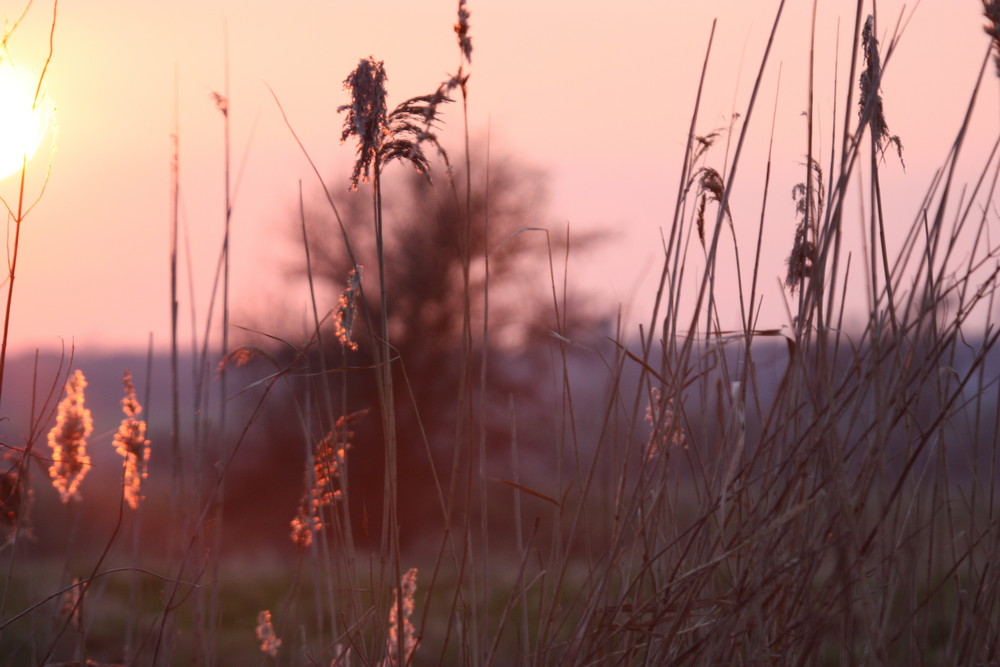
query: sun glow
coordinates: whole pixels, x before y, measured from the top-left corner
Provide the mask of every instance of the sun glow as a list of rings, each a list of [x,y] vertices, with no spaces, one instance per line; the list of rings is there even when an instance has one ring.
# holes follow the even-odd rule
[[[52,122],[53,108],[42,90],[36,99],[37,82],[13,65],[7,59],[0,63],[0,179],[19,171],[34,154],[40,145]]]

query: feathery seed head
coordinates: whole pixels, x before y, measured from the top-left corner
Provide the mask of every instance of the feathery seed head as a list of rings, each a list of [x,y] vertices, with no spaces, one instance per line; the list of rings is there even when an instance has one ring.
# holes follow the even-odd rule
[[[469,30],[469,25],[468,21],[471,13],[466,7],[466,0],[459,0],[458,11],[458,21],[453,28],[457,34],[460,48],[466,60],[471,63],[472,44],[471,39],[468,34]]]
[[[903,164],[901,139],[896,135],[890,135],[884,113],[884,106],[880,91],[882,75],[878,51],[878,41],[874,33],[874,18],[869,14],[862,32],[862,42],[865,66],[860,78],[859,116],[861,121],[869,123],[873,141],[879,153],[883,155],[887,144],[895,145],[898,157]]]
[[[352,103],[338,107],[338,112],[347,112],[340,141],[345,141],[353,135],[358,139],[357,158],[351,178],[352,189],[356,189],[360,182],[366,182],[370,179],[372,165],[376,160],[385,136],[389,133],[387,118],[385,82],[387,78],[383,63],[370,57],[360,60],[358,65],[344,81],[344,88],[351,93]]]
[[[993,44],[995,62],[998,76],[1000,76],[1000,0],[983,0],[984,13],[988,21],[984,28],[985,32],[990,36]]]
[[[224,117],[227,117],[229,112],[229,103],[228,98],[216,91],[213,91],[211,95],[215,103],[218,110],[222,113]]]
[[[322,523],[317,516],[310,516],[308,506],[301,503],[296,516],[290,523],[292,529],[290,534],[293,542],[298,549],[306,549],[312,544],[313,534],[319,531],[322,527]]]
[[[439,143],[435,132],[438,123],[440,105],[453,101],[447,94],[450,89],[464,84],[468,77],[457,76],[443,83],[431,94],[413,97],[402,102],[389,114],[390,139],[385,142],[380,153],[380,160],[384,163],[397,159],[410,162],[419,173],[429,175],[429,162],[423,150],[423,143],[429,143],[436,147],[440,155],[445,153]]]
[[[282,641],[276,634],[273,627],[271,615],[269,610],[263,610],[258,613],[255,635],[260,644],[261,651],[271,657],[276,657]]]
[[[6,468],[0,477],[0,530],[5,531],[0,537],[0,548],[13,542],[19,530],[22,534],[31,530],[27,522],[28,510],[32,497],[32,492],[27,487],[21,469],[22,461],[6,452],[2,458]]]
[[[79,578],[74,578],[73,584],[62,596],[62,602],[60,606],[59,614],[60,618],[69,619],[74,626],[78,628],[81,620],[80,605],[85,586],[81,582]]]
[[[348,275],[348,286],[340,295],[333,319],[335,334],[343,347],[351,351],[359,349],[357,343],[351,339],[358,300],[360,293],[363,267],[359,265],[352,269]]]
[[[91,460],[86,451],[86,441],[93,429],[91,413],[84,405],[84,389],[87,385],[84,375],[80,370],[76,370],[65,385],[66,397],[59,403],[56,424],[48,433],[48,443],[53,452],[53,462],[49,469],[53,485],[59,492],[63,503],[80,498],[78,487],[91,466]]]
[[[693,137],[696,144],[693,148],[691,159],[692,164],[698,161],[714,144],[720,134],[719,132],[715,131],[705,135],[696,135]]]
[[[238,367],[249,364],[255,357],[266,353],[262,352],[259,348],[244,345],[236,348],[232,351],[218,364],[217,371],[220,372],[228,365],[234,365]]]
[[[142,407],[137,400],[131,374],[126,370],[123,379],[125,395],[121,402],[125,415],[113,440],[116,452],[124,458],[124,496],[130,508],[137,509],[141,500],[141,483],[147,476],[147,466],[150,454],[149,441],[145,437],[147,425],[141,417]]]
[[[646,411],[646,420],[652,429],[646,448],[646,460],[653,460],[660,452],[667,451],[670,444],[680,448],[686,448],[685,436],[675,413],[672,395],[664,398],[663,393],[659,387],[653,387],[650,392],[650,396]]]
[[[402,577],[400,589],[394,589],[394,598],[389,614],[388,657],[384,664],[394,666],[411,664],[412,657],[416,647],[415,630],[411,620],[415,607],[414,598],[416,587],[417,568],[411,568]],[[400,634],[402,632],[404,656],[399,656],[398,651]],[[398,615],[399,595],[403,596],[401,604],[403,617],[401,623]]]
[[[796,184],[792,190],[792,197],[796,204],[796,214],[799,218],[796,228],[792,251],[786,261],[787,269],[785,284],[793,294],[797,290],[802,281],[811,276],[813,268],[818,258],[817,248],[815,242],[818,221],[822,214],[824,206],[823,172],[817,160],[811,158],[808,167],[807,179],[811,181]]]
[[[811,276],[817,257],[817,250],[813,241],[809,240],[807,230],[804,225],[798,225],[796,232],[792,251],[786,260],[787,270],[785,284],[793,294],[798,288],[800,283]]]
[[[385,82],[387,78],[383,64],[370,57],[359,62],[358,66],[344,82],[344,87],[352,93],[352,103],[338,107],[338,112],[347,111],[341,138],[344,142],[352,135],[358,138],[357,157],[351,179],[351,189],[356,190],[360,182],[368,182],[374,168],[376,178],[382,166],[394,159],[408,161],[421,173],[428,173],[429,163],[423,152],[423,143],[430,142],[443,152],[433,131],[438,118],[438,106],[451,100],[446,94],[453,86],[464,84],[465,78],[457,77],[443,84],[432,94],[410,98],[398,105],[391,113],[387,113]]]
[[[703,167],[696,173],[694,179],[700,175],[698,190],[699,204],[696,219],[697,229],[702,246],[705,247],[704,215],[706,202],[710,199],[721,204],[725,193],[725,184],[720,174],[716,169],[709,167]],[[730,209],[727,203],[725,213],[731,224],[732,220]]]
[[[334,430],[326,435],[314,448],[312,466],[306,472],[306,490],[299,504],[296,516],[292,519],[290,536],[294,544],[301,549],[308,548],[312,542],[312,535],[322,529],[323,525],[320,515],[324,507],[330,506],[342,497],[341,489],[334,487],[341,471],[346,464],[346,452],[351,446],[350,441],[354,435],[352,427],[366,415],[369,410],[365,409],[337,418]]]
[[[865,67],[861,75],[860,84],[861,94],[859,100],[859,113],[862,120],[867,119],[876,141],[880,142],[887,135],[888,131],[884,115],[883,102],[879,91],[881,73],[877,37],[873,34],[874,28],[874,22],[873,15],[868,16],[862,32],[862,42]]]
[[[715,201],[721,202],[724,194],[724,184],[720,174],[716,169],[709,167],[701,169],[701,177],[699,193],[710,193]]]

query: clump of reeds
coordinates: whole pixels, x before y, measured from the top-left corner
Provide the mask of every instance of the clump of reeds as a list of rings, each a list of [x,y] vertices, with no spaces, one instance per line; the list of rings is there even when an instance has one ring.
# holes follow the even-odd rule
[[[49,472],[53,485],[59,491],[63,504],[80,497],[78,490],[91,465],[91,460],[86,451],[87,440],[93,429],[91,411],[85,407],[84,389],[87,385],[84,375],[80,370],[76,370],[68,380],[65,386],[66,397],[59,403],[56,425],[48,433],[48,443],[53,452],[52,456],[53,460]]]
[[[124,475],[124,497],[131,509],[137,509],[142,498],[141,491],[142,482],[147,476],[147,469],[150,453],[150,441],[145,438],[147,424],[141,417],[142,407],[137,399],[131,373],[126,371],[123,377],[125,394],[121,402],[122,408],[125,415],[113,440],[117,453],[123,457]]]

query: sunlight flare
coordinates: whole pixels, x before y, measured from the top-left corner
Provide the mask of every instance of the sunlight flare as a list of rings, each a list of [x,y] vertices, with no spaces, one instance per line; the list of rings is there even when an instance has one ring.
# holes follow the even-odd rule
[[[8,58],[0,62],[0,178],[18,172],[36,152],[53,121],[54,109],[43,89],[36,98],[37,80],[12,64]]]

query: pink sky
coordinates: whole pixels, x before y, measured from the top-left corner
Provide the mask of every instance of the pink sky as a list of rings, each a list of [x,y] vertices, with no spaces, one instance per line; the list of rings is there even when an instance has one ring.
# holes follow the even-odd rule
[[[25,223],[13,305],[11,351],[24,351],[74,341],[79,350],[144,348],[151,331],[159,347],[168,344],[168,244],[175,71],[178,77],[183,211],[191,236],[197,309],[202,318],[222,232],[222,120],[210,93],[223,90],[224,37],[228,32],[234,165],[246,159],[233,219],[233,321],[253,307],[277,302],[293,313],[305,308],[307,293],[284,285],[291,257],[298,255],[287,227],[295,222],[298,180],[315,195],[316,182],[281,118],[267,86],[276,92],[303,142],[327,177],[346,184],[354,147],[340,144],[342,81],[362,56],[385,60],[391,102],[430,91],[459,65],[453,33],[456,1],[253,0],[145,2],[97,0],[60,4],[47,87],[59,110],[49,189]],[[733,109],[744,115],[777,2],[679,1],[622,3],[470,0],[474,48],[470,85],[470,123],[476,137],[491,129],[493,146],[547,172],[551,179],[549,221],[580,230],[611,230],[608,243],[574,259],[569,276],[613,310],[617,304],[632,301],[633,323],[646,319],[660,265],[660,227],[669,225],[686,134],[712,18],[719,18],[698,133],[728,126]],[[900,224],[910,223],[928,182],[954,138],[988,43],[977,0],[925,2],[915,9],[883,84],[889,127],[905,144],[906,172],[891,158],[883,171],[884,197]],[[765,233],[763,327],[786,323],[777,286],[795,229],[790,187],[801,179],[811,2],[791,2],[786,9],[751,127],[732,202],[744,254],[752,252],[771,115],[778,92],[774,176]],[[846,73],[854,2],[823,2],[818,23],[816,108],[822,132],[829,132],[834,102],[842,104]],[[977,176],[998,128],[997,82],[990,69],[958,180],[963,183]],[[36,72],[45,58],[52,4],[38,0],[9,43],[11,58]],[[904,6],[899,2],[879,2],[879,37],[884,41]],[[446,144],[460,142],[460,107],[447,110]],[[832,90],[840,18],[840,93]],[[29,190],[48,156],[43,148],[32,165]],[[16,198],[16,179],[0,180],[0,195]],[[3,9],[9,23],[24,6],[8,2]],[[824,159],[829,155],[828,133],[818,146]],[[722,169],[722,147],[709,162]],[[185,284],[181,313],[190,309]]]

